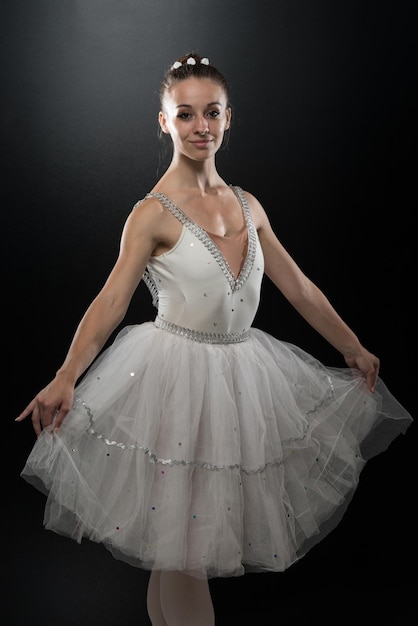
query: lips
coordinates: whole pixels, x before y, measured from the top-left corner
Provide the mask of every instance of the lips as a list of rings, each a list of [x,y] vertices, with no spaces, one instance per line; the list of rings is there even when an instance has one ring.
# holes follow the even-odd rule
[[[200,140],[198,141],[192,141],[191,143],[196,146],[200,147],[204,147],[208,145],[210,142],[210,140]]]

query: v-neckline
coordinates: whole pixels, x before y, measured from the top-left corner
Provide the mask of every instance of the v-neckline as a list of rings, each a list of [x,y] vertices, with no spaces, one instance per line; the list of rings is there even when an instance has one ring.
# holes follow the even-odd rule
[[[239,290],[246,281],[254,263],[256,248],[257,236],[256,231],[248,204],[243,191],[240,187],[230,185],[231,188],[237,197],[241,207],[247,231],[247,249],[244,262],[237,277],[234,275],[223,253],[207,231],[191,218],[172,200],[166,194],[159,192],[150,192],[146,197],[155,197],[160,200],[165,207],[202,242],[215,259],[220,266],[228,281],[233,292]]]

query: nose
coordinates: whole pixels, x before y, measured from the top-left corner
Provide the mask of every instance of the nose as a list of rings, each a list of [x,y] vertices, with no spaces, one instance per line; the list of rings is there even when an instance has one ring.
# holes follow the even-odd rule
[[[205,134],[209,132],[208,120],[204,117],[199,117],[196,121],[195,132],[199,134]]]

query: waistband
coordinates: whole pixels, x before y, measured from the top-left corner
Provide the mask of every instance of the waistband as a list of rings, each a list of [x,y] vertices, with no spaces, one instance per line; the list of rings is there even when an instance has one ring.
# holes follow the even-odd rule
[[[245,342],[249,336],[249,330],[239,333],[212,333],[185,328],[163,319],[158,315],[154,321],[154,325],[158,328],[162,329],[177,335],[182,336],[197,342],[211,344],[227,344]]]

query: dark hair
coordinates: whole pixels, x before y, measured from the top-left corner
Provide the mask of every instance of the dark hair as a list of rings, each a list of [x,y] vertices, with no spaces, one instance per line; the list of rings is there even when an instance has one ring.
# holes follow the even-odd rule
[[[225,77],[211,64],[207,58],[194,53],[189,53],[179,58],[169,69],[166,73],[161,84],[159,95],[161,108],[162,108],[165,93],[174,85],[181,81],[191,77],[204,78],[210,79],[221,86],[224,90],[227,98],[227,106],[230,106],[229,101],[229,89]],[[188,62],[189,59],[193,59],[196,63]]]

